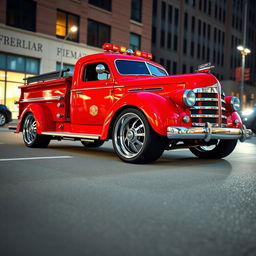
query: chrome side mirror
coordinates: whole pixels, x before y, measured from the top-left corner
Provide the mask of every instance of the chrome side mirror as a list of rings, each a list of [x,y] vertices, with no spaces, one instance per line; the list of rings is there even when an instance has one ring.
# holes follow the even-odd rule
[[[98,64],[96,67],[96,71],[98,74],[102,74],[105,73],[109,74],[109,71],[106,70],[104,65],[102,64]]]

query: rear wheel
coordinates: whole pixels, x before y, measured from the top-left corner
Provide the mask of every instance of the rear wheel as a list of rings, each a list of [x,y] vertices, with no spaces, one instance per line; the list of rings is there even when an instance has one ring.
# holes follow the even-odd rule
[[[6,123],[7,119],[6,121],[6,117],[1,111],[0,113],[0,126],[2,126]]]
[[[82,143],[84,147],[88,148],[92,148],[94,147],[96,148],[102,146],[104,143],[104,141],[100,140],[95,140],[97,141],[89,142],[85,141],[81,141],[81,143]]]
[[[51,139],[51,136],[41,135],[37,134],[36,120],[35,119],[33,114],[31,113],[25,117],[25,118],[23,126],[23,139],[26,146],[29,147],[33,148],[40,147],[47,147]]]
[[[152,162],[158,159],[162,154],[165,148],[164,137],[158,134],[153,130],[149,124],[147,119],[142,112],[136,109],[130,108],[123,111],[117,118],[114,125],[112,137],[113,145],[116,152],[120,159],[126,162],[133,163],[147,163]]]
[[[232,153],[236,146],[237,142],[237,140],[216,140],[216,141],[213,145],[207,146],[199,146],[194,148],[190,148],[190,151],[195,155],[200,158],[211,159],[218,159],[223,158],[227,156]]]

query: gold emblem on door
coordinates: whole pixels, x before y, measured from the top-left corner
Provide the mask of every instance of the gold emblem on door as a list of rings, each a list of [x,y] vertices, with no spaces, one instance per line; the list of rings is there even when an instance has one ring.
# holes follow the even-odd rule
[[[96,116],[98,113],[98,107],[96,105],[92,105],[90,108],[90,113],[92,116]]]

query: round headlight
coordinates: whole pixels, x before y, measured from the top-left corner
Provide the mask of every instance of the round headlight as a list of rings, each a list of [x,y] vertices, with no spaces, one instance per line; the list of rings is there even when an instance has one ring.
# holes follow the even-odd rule
[[[196,101],[196,97],[195,93],[191,90],[186,90],[183,95],[183,100],[185,105],[191,107],[195,105]]]
[[[240,102],[239,98],[235,97],[232,97],[230,101],[231,107],[233,111],[239,111],[240,109]]]

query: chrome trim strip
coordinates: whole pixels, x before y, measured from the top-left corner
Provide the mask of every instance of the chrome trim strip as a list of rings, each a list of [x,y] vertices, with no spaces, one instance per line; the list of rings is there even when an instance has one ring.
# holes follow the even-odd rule
[[[90,90],[101,89],[114,89],[119,88],[123,88],[126,86],[108,86],[106,87],[98,87],[90,88],[76,89],[71,90],[71,92],[80,91]]]
[[[135,89],[129,89],[128,92],[139,92],[144,90],[141,88],[137,88]]]
[[[64,96],[54,96],[50,97],[44,97],[34,98],[24,99],[19,102],[26,102],[41,101],[45,101],[56,100],[60,100],[64,99]]]
[[[195,109],[206,110],[210,109],[217,110],[220,108],[217,106],[194,106],[189,109]],[[226,110],[223,106],[222,109],[222,110]]]
[[[218,125],[220,124],[216,123],[211,123],[212,126],[218,127],[226,127],[229,125],[225,124],[221,124],[221,126]],[[192,125],[195,126],[205,127],[205,123],[196,123],[192,122]]]
[[[162,88],[158,87],[160,88],[145,88],[144,91],[161,91],[164,89]]]
[[[212,87],[198,88],[192,90],[196,93],[216,93],[217,95],[218,91],[218,87],[216,86],[217,87]]]
[[[219,122],[218,120],[219,126],[222,122],[222,118],[224,119],[226,118],[223,118],[222,111],[221,106],[222,108],[222,103],[221,99],[222,101],[221,96],[221,88],[219,84],[218,91],[218,103],[219,111],[218,109],[219,118]]]
[[[219,101],[218,98],[196,98],[196,101]],[[224,103],[226,103],[225,100],[222,99],[221,101]]]
[[[167,127],[167,138],[170,139],[176,139],[180,140],[187,139],[202,139],[206,141],[210,141],[212,139],[223,139],[225,140],[238,139],[242,142],[249,138],[251,138],[253,134],[251,130],[246,128],[244,125],[239,129],[240,128],[221,128],[213,127],[210,123],[206,123],[206,127]]]
[[[219,115],[209,114],[191,114],[192,119],[193,117],[198,118],[219,118]],[[223,119],[227,119],[227,117],[223,115],[222,116]]]
[[[41,134],[43,135],[47,135],[63,137],[80,138],[95,139],[99,139],[100,137],[100,135],[84,134],[75,133],[59,132],[50,131],[46,132],[42,132]]]

